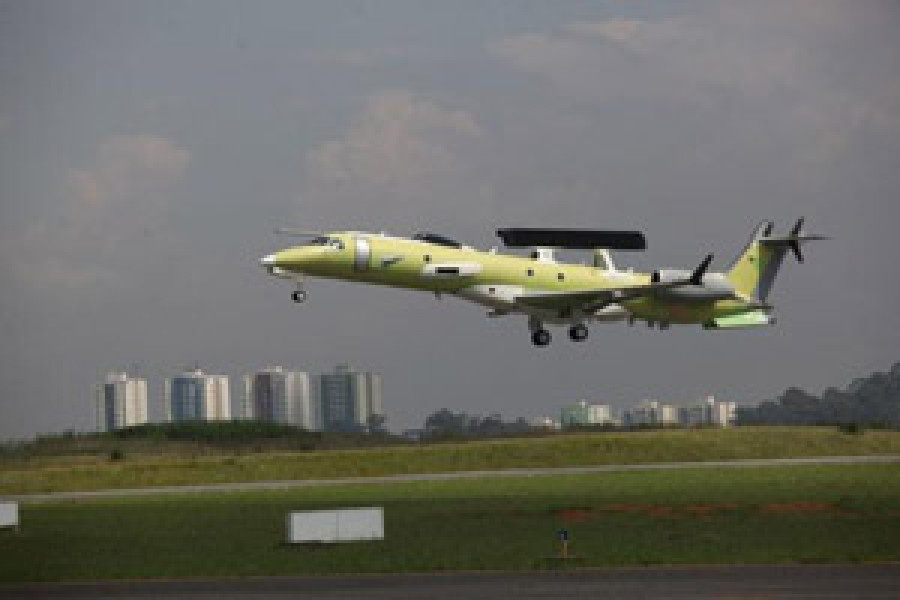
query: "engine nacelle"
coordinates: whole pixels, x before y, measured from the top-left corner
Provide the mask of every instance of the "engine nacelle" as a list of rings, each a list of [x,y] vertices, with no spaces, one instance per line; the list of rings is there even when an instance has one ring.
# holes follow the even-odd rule
[[[654,271],[651,274],[651,282],[654,283],[674,283],[673,282],[686,280],[691,277],[691,272],[689,271],[677,269],[663,269]]]
[[[689,283],[657,291],[658,296],[668,298],[684,300],[712,301],[731,298],[735,296],[735,289],[724,273],[705,273],[702,278],[699,286]],[[668,269],[654,271],[651,275],[651,282],[656,283],[674,283],[688,280],[691,276],[691,272],[683,270]]]

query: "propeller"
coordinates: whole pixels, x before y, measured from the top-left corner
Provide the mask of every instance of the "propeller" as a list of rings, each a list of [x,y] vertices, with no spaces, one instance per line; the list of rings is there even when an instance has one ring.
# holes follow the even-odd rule
[[[793,239],[789,242],[789,246],[795,257],[799,263],[803,263],[804,259],[801,249],[800,243],[798,239]],[[801,234],[804,221],[804,217],[800,217],[790,232],[790,237],[795,238]]]

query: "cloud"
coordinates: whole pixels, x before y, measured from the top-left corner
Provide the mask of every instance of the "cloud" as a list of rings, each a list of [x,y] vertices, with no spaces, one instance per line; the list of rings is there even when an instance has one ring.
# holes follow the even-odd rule
[[[448,108],[435,101],[404,90],[378,92],[367,98],[358,116],[341,136],[325,141],[309,151],[305,157],[300,203],[302,211],[327,215],[340,222],[359,218],[361,213],[372,219],[369,207],[377,206],[386,224],[393,223],[392,228],[405,216],[412,222],[430,206],[446,206],[442,199],[450,200],[460,194],[474,195],[468,175],[473,167],[473,155],[477,154],[484,133],[474,116],[465,110]]]
[[[91,167],[69,169],[63,184],[63,198],[51,213],[39,219],[18,238],[7,243],[16,246],[14,270],[33,284],[75,288],[114,282],[122,271],[123,262],[136,263],[147,247],[140,242],[165,226],[171,206],[170,188],[183,177],[191,158],[189,151],[166,138],[150,135],[112,136],[100,143]]]
[[[368,99],[358,122],[340,139],[328,141],[311,151],[307,158],[308,174],[315,179],[336,184],[355,183],[370,185],[385,185],[412,181],[453,169],[458,162],[452,146],[460,141],[480,137],[481,130],[472,116],[463,111],[447,110],[426,99],[418,98],[406,91],[390,91],[377,94]]]
[[[593,22],[574,22],[550,33],[525,33],[505,37],[489,43],[489,52],[520,70],[548,78],[563,90],[584,94],[593,99],[666,96],[693,101],[705,101],[709,94],[727,90],[750,94],[763,94],[790,83],[798,68],[796,50],[791,44],[747,45],[746,30],[729,31],[715,15],[706,14],[694,18],[676,17],[655,21],[619,18]]]
[[[95,209],[110,208],[110,204],[127,202],[137,198],[146,202],[148,194],[154,197],[149,199],[156,202],[165,202],[159,193],[180,177],[190,162],[190,153],[185,149],[164,138],[150,135],[115,136],[102,142],[98,150],[94,166],[88,169],[73,169],[69,171],[68,183],[76,204],[82,208]]]
[[[780,2],[772,3],[738,3],[702,5],[693,13],[656,19],[617,18],[573,22],[550,30],[518,33],[489,41],[487,50],[502,63],[549,85],[545,88],[573,102],[596,108],[599,103],[640,103],[639,107],[663,106],[668,110],[682,106],[739,115],[732,122],[745,123],[756,132],[761,124],[791,135],[798,162],[827,168],[856,147],[859,139],[900,134],[900,92],[889,42],[883,52],[869,53],[862,64],[856,51],[857,39],[890,40],[894,34],[884,10],[856,11],[846,4],[823,2]]]

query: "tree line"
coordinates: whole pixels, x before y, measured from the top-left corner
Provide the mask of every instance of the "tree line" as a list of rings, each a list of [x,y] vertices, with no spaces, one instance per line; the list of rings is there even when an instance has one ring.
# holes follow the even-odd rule
[[[774,400],[767,400],[754,407],[741,407],[738,411],[738,424],[745,425],[857,425],[880,426],[895,428],[900,427],[900,361],[887,372],[875,372],[867,377],[854,379],[845,389],[828,388],[819,397],[795,387],[790,388]]]

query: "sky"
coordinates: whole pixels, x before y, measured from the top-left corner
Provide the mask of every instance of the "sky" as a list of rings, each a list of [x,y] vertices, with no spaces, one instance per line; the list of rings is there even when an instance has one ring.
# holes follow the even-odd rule
[[[162,418],[162,380],[190,365],[231,376],[235,393],[241,374],[273,364],[319,373],[341,362],[382,374],[389,428],[415,427],[437,409],[528,418],[556,414],[561,405],[582,399],[622,408],[648,397],[682,405],[709,394],[751,405],[793,385],[816,393],[900,361],[898,257],[900,209],[900,5],[889,1],[653,2],[418,1],[185,1],[0,1],[0,440],[93,427],[91,388],[111,370],[124,369],[149,379],[151,418]],[[292,242],[273,234],[275,227],[378,231],[401,235],[429,229],[485,249],[497,244],[497,227],[546,226],[644,230],[648,251],[616,255],[621,266],[692,268],[709,251],[723,269],[763,218],[785,231],[801,215],[811,229],[835,238],[806,247],[806,263],[786,262],[770,299],[777,307],[777,327],[724,333],[679,326],[664,332],[620,324],[596,325],[585,344],[573,344],[560,329],[550,348],[532,347],[524,316],[486,319],[484,309],[454,298],[332,281],[311,281],[306,305],[292,304],[289,283],[266,276],[257,259]]]

